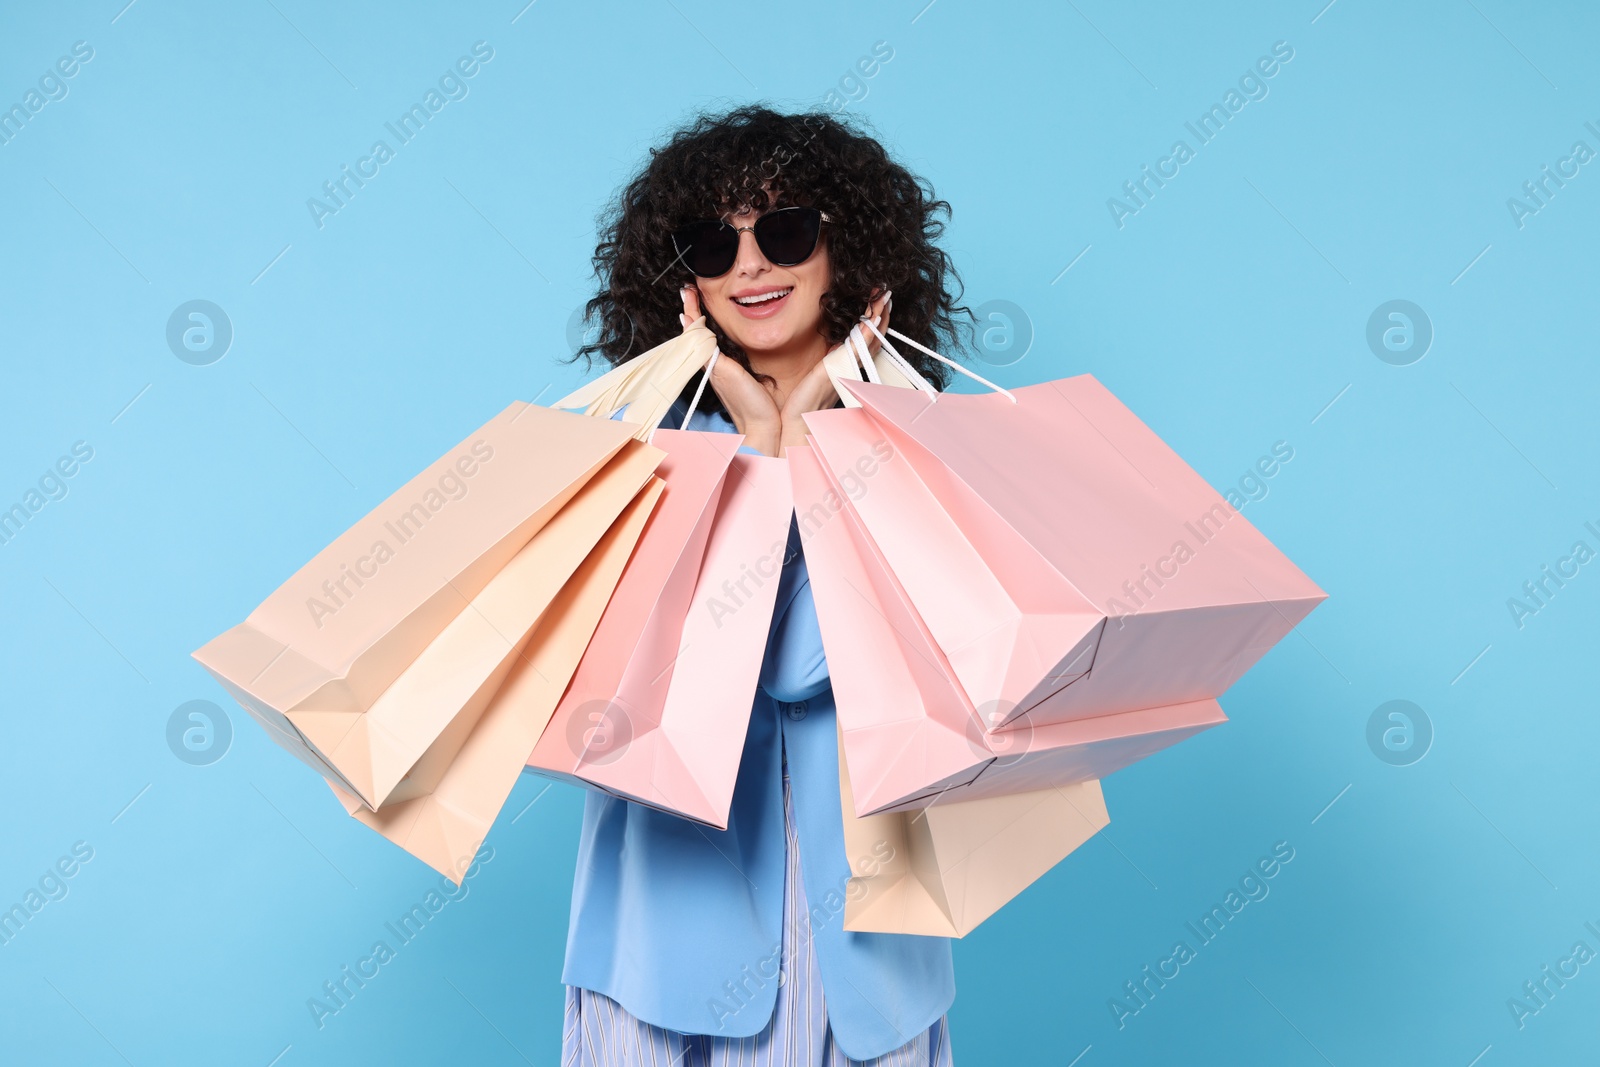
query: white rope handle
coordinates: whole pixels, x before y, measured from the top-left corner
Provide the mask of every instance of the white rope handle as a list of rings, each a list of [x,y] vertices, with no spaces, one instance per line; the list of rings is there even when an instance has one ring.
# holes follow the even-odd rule
[[[861,332],[859,323],[851,329],[846,339],[846,344],[851,346],[851,350],[864,373],[867,381],[877,384],[882,384],[882,378],[878,371],[873,358]]]
[[[1008,390],[969,370],[955,361],[938,353],[890,327],[887,332],[922,352],[939,360],[961,373],[994,391],[1004,395],[1014,403],[1018,402],[1016,397]]]
[[[906,360],[878,329],[874,322],[863,318],[863,323],[873,332],[880,342],[880,353],[887,357],[915,388],[929,395],[931,401],[938,402],[938,390]]]
[[[686,431],[690,421],[704,393],[711,376],[714,367],[720,355],[720,348],[715,348],[711,357],[706,366],[682,423],[679,428]]]
[[[866,372],[867,381],[882,384],[881,376],[878,372],[875,361],[861,328],[865,325],[877,332],[875,325],[865,310],[847,338],[854,341],[859,360]],[[883,293],[883,303],[880,315],[886,312],[892,304],[892,291]]]
[[[711,376],[712,371],[720,355],[720,346],[713,350],[711,358],[707,363],[696,390],[679,429],[686,430],[703,395]],[[687,329],[691,320],[684,314],[680,313],[678,317],[682,329]]]

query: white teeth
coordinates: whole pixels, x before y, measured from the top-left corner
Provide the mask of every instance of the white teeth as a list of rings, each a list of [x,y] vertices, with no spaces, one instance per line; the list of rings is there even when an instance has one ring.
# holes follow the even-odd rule
[[[750,306],[783,297],[792,292],[792,287],[783,289],[745,298],[735,298],[735,302],[745,306]]]

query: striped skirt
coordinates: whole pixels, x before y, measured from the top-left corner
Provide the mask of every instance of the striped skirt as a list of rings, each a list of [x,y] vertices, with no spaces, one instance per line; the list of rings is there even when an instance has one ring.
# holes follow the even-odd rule
[[[899,1048],[868,1061],[850,1060],[835,1044],[826,1017],[822,984],[811,943],[808,905],[800,873],[799,844],[792,811],[789,778],[785,767],[783,782],[786,841],[786,859],[780,984],[773,1017],[762,1031],[752,1037],[736,1038],[686,1034],[660,1028],[639,1020],[609,996],[582,988],[566,986],[562,1067],[953,1067],[946,1016]]]

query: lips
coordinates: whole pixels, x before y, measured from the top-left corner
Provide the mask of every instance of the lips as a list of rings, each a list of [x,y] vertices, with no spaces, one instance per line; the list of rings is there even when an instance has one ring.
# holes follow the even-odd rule
[[[776,287],[730,298],[742,316],[751,319],[761,319],[776,315],[786,304],[788,297],[792,294],[794,286]]]
[[[758,306],[763,303],[780,300],[788,295],[793,290],[793,286],[770,289],[753,295],[734,297],[734,302],[746,307]]]

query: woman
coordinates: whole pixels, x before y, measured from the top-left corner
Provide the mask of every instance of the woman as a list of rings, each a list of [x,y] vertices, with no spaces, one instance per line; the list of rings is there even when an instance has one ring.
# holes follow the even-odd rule
[[[586,800],[563,981],[568,985],[562,1067],[755,1065],[930,1067],[952,1063],[945,1014],[955,995],[950,945],[944,938],[846,932],[843,909],[850,871],[843,843],[833,699],[797,531],[793,528],[726,831],[718,831],[592,790]],[[936,348],[954,343],[959,283],[948,257],[934,245],[950,207],[887,155],[879,143],[825,114],[786,116],[757,106],[696,120],[657,150],[605,220],[594,262],[602,290],[586,307],[601,333],[582,353],[621,362],[636,345],[657,345],[704,312],[722,352],[689,429],[744,433],[745,449],[771,456],[805,440],[804,414],[839,402],[821,362],[863,316],[885,328],[892,307],[896,328]],[[932,383],[945,384],[946,367],[909,349],[907,359]],[[666,424],[678,426],[689,406],[684,397]]]

